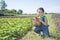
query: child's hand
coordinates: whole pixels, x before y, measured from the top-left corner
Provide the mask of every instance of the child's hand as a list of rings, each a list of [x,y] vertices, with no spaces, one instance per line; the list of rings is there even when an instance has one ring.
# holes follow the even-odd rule
[[[36,26],[40,25],[40,20],[39,19],[41,18],[34,17],[33,20],[33,25]]]
[[[39,21],[42,22],[42,18],[40,18]]]
[[[36,17],[38,22],[42,21],[42,19],[39,15],[39,17]]]
[[[36,17],[35,17],[34,16],[33,21],[39,22],[43,19]]]
[[[32,19],[35,20],[35,17]]]

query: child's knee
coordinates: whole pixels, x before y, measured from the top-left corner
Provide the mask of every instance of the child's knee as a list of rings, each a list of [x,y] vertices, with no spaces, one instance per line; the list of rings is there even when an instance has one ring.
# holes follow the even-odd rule
[[[35,30],[36,28],[37,27],[33,27],[32,30]]]
[[[40,31],[35,27],[33,27],[32,30],[36,32]]]

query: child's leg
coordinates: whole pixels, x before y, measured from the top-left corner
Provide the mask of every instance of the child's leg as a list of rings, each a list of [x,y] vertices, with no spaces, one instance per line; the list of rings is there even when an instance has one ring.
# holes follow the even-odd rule
[[[50,36],[49,31],[47,26],[43,28],[43,32],[44,36],[50,37],[48,36]]]
[[[38,27],[33,27],[32,30],[33,30],[38,34],[40,34],[40,28]]]

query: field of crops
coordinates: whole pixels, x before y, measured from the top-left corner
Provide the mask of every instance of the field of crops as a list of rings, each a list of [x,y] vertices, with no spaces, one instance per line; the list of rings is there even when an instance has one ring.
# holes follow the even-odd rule
[[[26,33],[27,33],[27,31],[31,29],[31,18],[0,18],[0,40],[15,40],[17,37],[22,36]]]
[[[48,14],[44,16],[47,16],[48,19],[48,24],[49,24],[49,31],[51,36],[50,38],[46,38],[44,39],[41,37],[40,36],[36,36],[36,33],[34,31],[31,30],[32,27],[32,18],[28,18],[28,17],[27,18],[0,18],[0,40],[16,40],[16,37],[18,39],[19,36],[19,40],[23,39],[22,40],[58,40],[59,39],[59,37],[57,37],[57,35],[58,33],[55,32],[59,30],[57,28],[59,28],[60,26],[58,26],[58,24],[60,25],[60,21],[59,21],[60,16],[56,16],[56,15]],[[57,27],[56,27],[56,24],[57,24]],[[22,38],[20,39],[21,36]],[[29,31],[30,29],[31,31]],[[58,17],[59,17],[59,18]],[[55,20],[56,19],[56,20]],[[58,22],[59,22],[59,23]],[[56,24],[55,23],[56,23]],[[23,37],[22,36],[23,36]]]

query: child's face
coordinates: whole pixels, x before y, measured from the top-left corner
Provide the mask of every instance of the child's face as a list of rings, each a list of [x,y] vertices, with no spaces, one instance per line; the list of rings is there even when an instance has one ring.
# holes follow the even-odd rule
[[[37,10],[38,16],[43,16],[44,12],[42,10],[39,9]]]

